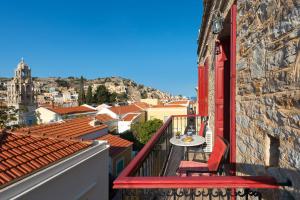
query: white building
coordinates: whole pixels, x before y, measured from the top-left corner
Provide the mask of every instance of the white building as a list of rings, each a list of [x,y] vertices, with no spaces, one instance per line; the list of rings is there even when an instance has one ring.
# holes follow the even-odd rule
[[[136,123],[141,121],[142,114],[140,113],[130,113],[126,115],[122,118],[123,119],[118,121],[118,132],[120,133],[124,133],[126,131],[131,130],[131,126]]]
[[[97,110],[90,106],[86,105],[80,105],[82,106],[70,107],[40,107],[35,110],[37,118],[37,123],[40,124],[45,124],[60,121],[64,119],[70,119],[75,118],[81,116],[92,116],[97,114]]]
[[[104,105],[100,107],[101,106],[97,107],[99,111],[98,112],[97,114],[105,114],[110,116],[113,118],[118,120],[118,133],[122,133],[128,130],[130,130],[132,124],[138,122],[144,122],[146,119],[146,110],[149,106],[148,104],[138,102],[140,103],[135,103],[130,105],[122,106],[117,106],[109,107]]]

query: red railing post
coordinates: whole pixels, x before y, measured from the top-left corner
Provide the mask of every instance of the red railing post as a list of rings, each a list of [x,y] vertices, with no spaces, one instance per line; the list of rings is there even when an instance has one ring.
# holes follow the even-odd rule
[[[230,92],[231,90],[230,99],[230,159],[231,169],[230,171],[231,175],[235,175],[236,171],[236,165],[235,167],[236,159],[236,98],[236,47],[236,19],[237,9],[236,4],[233,4],[231,8],[231,42],[230,47],[231,45],[230,62],[231,66],[230,67]]]

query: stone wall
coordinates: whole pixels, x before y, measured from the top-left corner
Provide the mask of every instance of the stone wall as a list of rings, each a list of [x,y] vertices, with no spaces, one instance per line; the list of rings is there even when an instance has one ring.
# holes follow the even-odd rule
[[[260,175],[270,174],[278,178],[280,181],[291,180],[293,187],[286,190],[281,190],[282,199],[289,199],[293,196],[296,199],[300,199],[300,81],[299,77],[300,63],[300,0],[270,0],[252,1],[238,0],[237,31],[237,72],[236,121],[237,143],[237,155],[238,171],[243,174]],[[264,166],[268,164],[269,144],[268,137],[279,139],[279,158],[277,166]]]
[[[209,122],[209,126],[212,130],[214,134],[215,120],[215,81],[215,61],[214,63],[215,57],[213,52],[214,50],[214,43],[211,43],[210,55],[210,57],[208,57],[209,67],[208,84],[208,100],[209,104],[208,104]]]

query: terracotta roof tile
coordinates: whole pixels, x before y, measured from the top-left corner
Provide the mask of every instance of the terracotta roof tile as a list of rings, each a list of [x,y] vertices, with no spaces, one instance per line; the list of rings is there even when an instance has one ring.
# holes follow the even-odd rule
[[[146,108],[152,107],[150,105],[144,102],[137,102],[133,104],[143,109],[148,109]]]
[[[124,121],[131,121],[139,115],[141,114],[128,114],[122,118]]]
[[[126,148],[130,147],[133,143],[127,140],[123,139],[118,136],[116,136],[111,134],[107,134],[103,136],[102,136],[96,139],[99,140],[106,140],[110,144],[109,153],[111,157],[113,157],[124,151]]]
[[[61,159],[71,155],[90,146],[92,142],[82,142],[71,140],[66,141],[64,140],[53,139],[38,137],[27,135],[16,135],[12,133],[3,133],[0,136],[0,187],[10,184],[15,180],[19,180],[32,173],[50,164],[58,161]]]
[[[111,111],[119,115],[121,115],[134,112],[139,112],[143,111],[143,109],[133,104],[125,106],[116,106],[109,108]]]
[[[16,130],[16,133],[35,135],[39,136],[43,136],[53,138],[80,138],[80,137],[85,135],[91,133],[107,128],[107,125],[103,124],[102,124],[95,126],[91,126],[90,123],[94,118],[92,117],[80,117],[82,118],[78,118],[67,120],[62,122],[58,122],[50,124],[38,125],[30,127],[24,128],[23,128]]]
[[[96,120],[97,119],[102,122],[106,122],[114,120],[116,120],[110,116],[106,114],[100,114],[96,116]]]
[[[167,103],[169,105],[185,105],[189,103],[189,100],[177,100],[179,101],[175,101]]]
[[[153,106],[153,108],[182,108],[187,106],[179,105],[173,105],[163,104],[165,105],[161,105]]]
[[[94,109],[84,106],[79,106],[75,107],[62,107],[50,108],[48,107],[46,108],[56,113],[61,115],[72,114],[80,113],[91,112],[95,112],[98,110]]]

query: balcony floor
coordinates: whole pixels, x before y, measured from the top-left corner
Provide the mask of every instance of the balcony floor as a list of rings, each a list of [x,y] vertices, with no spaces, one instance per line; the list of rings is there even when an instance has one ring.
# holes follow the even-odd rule
[[[176,176],[176,171],[178,168],[181,161],[182,160],[184,160],[184,147],[175,146],[173,145],[172,147],[165,171],[164,176]],[[188,160],[193,160],[201,162],[206,162],[208,157],[209,157],[208,153],[199,153],[193,154],[195,153],[189,153],[188,156]]]

